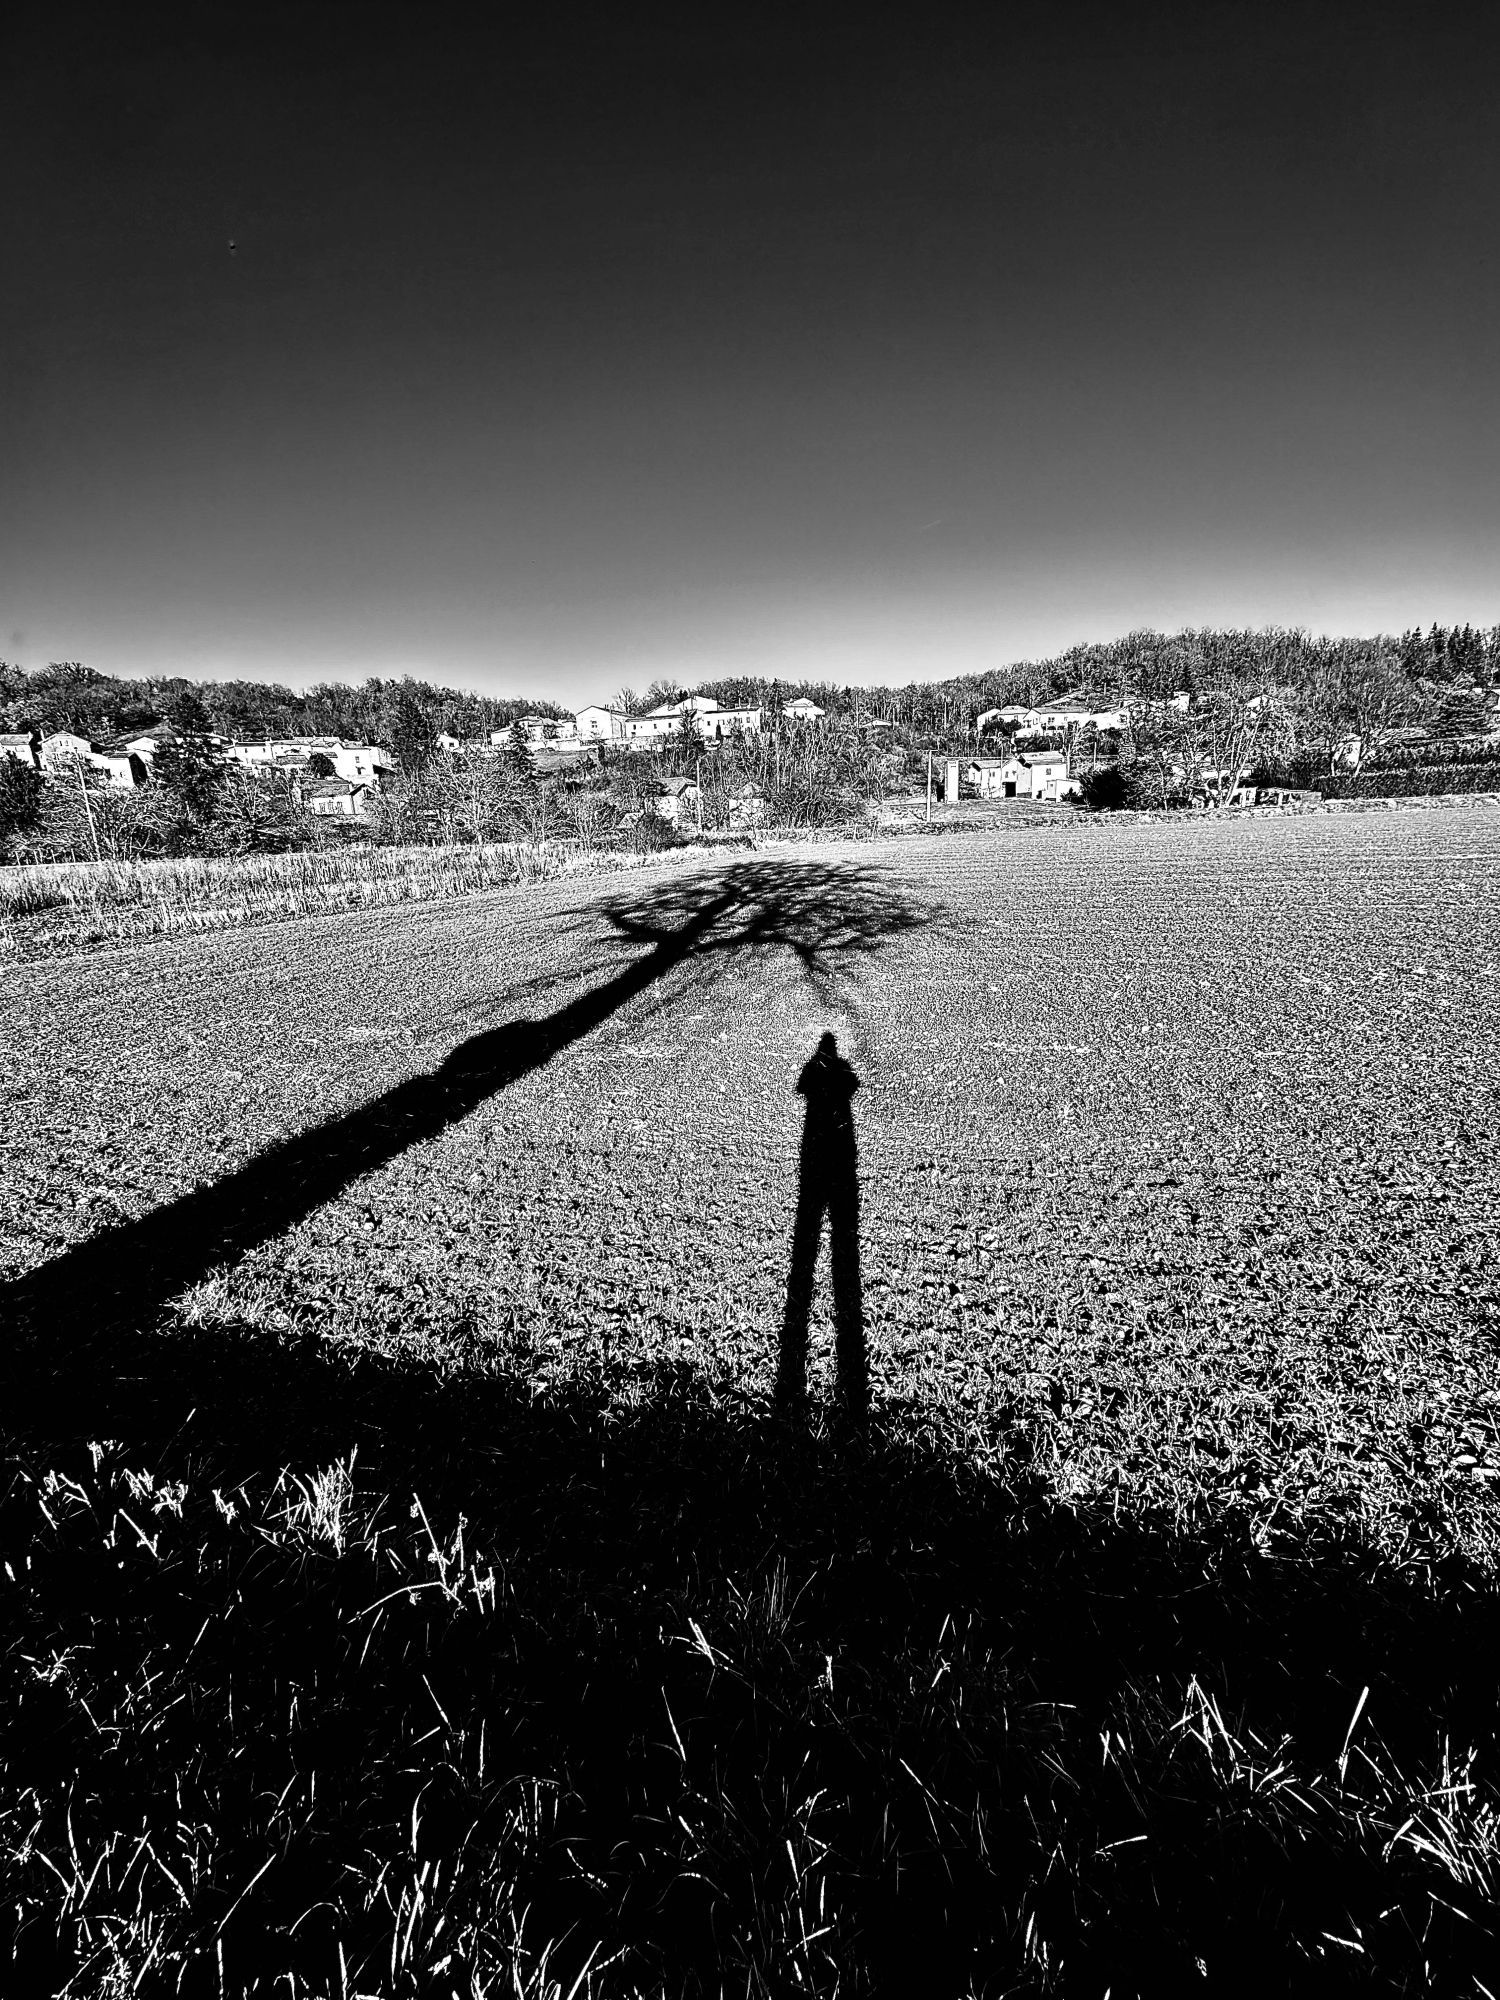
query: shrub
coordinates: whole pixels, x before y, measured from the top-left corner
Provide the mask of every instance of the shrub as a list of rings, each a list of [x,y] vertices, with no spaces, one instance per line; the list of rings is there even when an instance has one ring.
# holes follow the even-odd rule
[[[1084,807],[1092,811],[1107,811],[1120,810],[1134,803],[1125,773],[1119,765],[1108,765],[1087,771],[1081,775],[1079,800]]]
[[[674,826],[655,812],[647,810],[641,813],[630,828],[630,844],[636,851],[646,853],[659,852],[682,845],[682,838]]]
[[[39,770],[12,757],[0,757],[0,852],[9,844],[34,832],[41,823],[44,782]]]
[[[1449,794],[1500,793],[1500,759],[1480,764],[1454,763],[1432,766],[1365,770],[1356,774],[1321,778],[1316,786],[1325,799],[1395,798]]]

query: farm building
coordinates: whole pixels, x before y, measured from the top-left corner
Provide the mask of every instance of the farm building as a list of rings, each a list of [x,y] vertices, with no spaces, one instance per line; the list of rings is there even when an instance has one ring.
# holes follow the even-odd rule
[[[369,787],[340,778],[311,780],[302,787],[302,801],[310,812],[319,817],[363,817]]]
[[[945,795],[951,803],[962,793],[983,798],[1026,798],[1055,801],[1079,791],[1078,781],[1069,775],[1066,756],[1060,752],[1019,753],[1006,757],[977,757],[947,760],[945,775]]]
[[[1018,756],[1004,757],[980,757],[949,761],[949,772],[956,770],[960,788],[982,798],[1012,798],[1024,795],[1025,771]]]
[[[696,819],[701,800],[701,793],[697,784],[687,778],[674,778],[662,782],[654,793],[643,801],[643,811],[674,824],[684,824]]]
[[[730,794],[727,803],[729,825],[736,828],[748,828],[765,824],[769,811],[769,804],[763,788],[751,781]]]

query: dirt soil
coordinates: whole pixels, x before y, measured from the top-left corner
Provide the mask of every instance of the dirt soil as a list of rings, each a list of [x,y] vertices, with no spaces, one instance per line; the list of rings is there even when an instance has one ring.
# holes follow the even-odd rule
[[[797,1191],[801,1069],[824,1030],[855,1069],[864,1300],[874,1405],[923,1417],[983,1455],[1024,1424],[1056,1490],[1184,1508],[1212,1492],[1274,1525],[1279,1509],[1341,1509],[1398,1541],[1424,1508],[1475,1556],[1492,1553],[1500,1456],[1493,1357],[1496,1332],[1500,819],[1457,812],[1055,831],[692,861],[632,882],[608,878],[124,948],[9,970],[0,999],[6,1114],[0,1134],[0,1232],[8,1278],[56,1267],[188,1327],[224,1324],[442,1359],[493,1346],[546,1381],[602,1369],[620,1393],[674,1365],[752,1399],[769,1394]],[[831,1333],[823,1269],[813,1312],[814,1391],[825,1394]],[[177,1201],[174,1255],[158,1261],[141,1219]],[[446,1109],[407,1115],[437,1076]],[[287,1166],[268,1194],[265,1154]]]

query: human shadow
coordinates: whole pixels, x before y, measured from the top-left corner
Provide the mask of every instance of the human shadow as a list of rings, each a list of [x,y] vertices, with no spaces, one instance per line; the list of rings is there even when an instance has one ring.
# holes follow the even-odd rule
[[[864,963],[891,939],[930,921],[934,913],[868,867],[758,859],[616,894],[574,914],[591,949],[567,977],[595,982],[542,1017],[510,1019],[466,1038],[433,1070],[404,1080],[370,1100],[266,1149],[232,1174],[164,1203],[137,1220],[106,1229],[0,1288],[0,1326],[10,1329],[13,1396],[55,1394],[64,1353],[90,1355],[107,1374],[111,1347],[122,1333],[148,1330],[183,1289],[284,1233],[358,1179],[460,1121],[489,1099],[545,1065],[631,1004],[669,1005],[739,961],[787,958],[823,999],[846,991]]]
[[[858,1155],[852,1101],[860,1080],[839,1052],[835,1035],[825,1031],[795,1085],[806,1104],[800,1150],[798,1192],[784,1315],[780,1338],[776,1391],[777,1403],[786,1415],[800,1415],[806,1407],[808,1330],[819,1245],[825,1214],[828,1221],[830,1279],[834,1306],[837,1391],[841,1416],[855,1427],[863,1427],[868,1413],[868,1371],[860,1268]]]

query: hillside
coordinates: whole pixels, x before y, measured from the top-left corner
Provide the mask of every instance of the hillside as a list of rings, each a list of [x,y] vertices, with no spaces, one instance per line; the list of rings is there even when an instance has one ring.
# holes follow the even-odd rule
[[[1429,632],[1332,640],[1277,628],[1249,631],[1134,632],[1114,641],[1080,645],[1047,659],[1012,663],[984,673],[886,688],[755,677],[705,679],[697,689],[729,706],[759,705],[777,713],[786,701],[803,694],[834,715],[881,716],[919,731],[952,731],[986,708],[1073,691],[1091,692],[1106,702],[1127,691],[1145,698],[1165,698],[1226,670],[1304,685],[1339,665],[1388,658],[1411,683],[1441,687],[1465,679],[1484,684],[1500,681],[1500,628],[1434,627]],[[179,678],[130,680],[67,662],[28,672],[0,663],[0,730],[68,728],[88,737],[107,737],[164,719],[209,726],[231,737],[327,733],[389,744],[413,725],[471,740],[508,725],[524,712],[567,714],[566,704],[494,697],[408,679],[321,684],[299,693],[278,684]],[[654,682],[643,694],[621,689],[619,698],[632,705],[685,692],[672,682]]]

